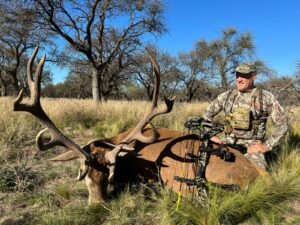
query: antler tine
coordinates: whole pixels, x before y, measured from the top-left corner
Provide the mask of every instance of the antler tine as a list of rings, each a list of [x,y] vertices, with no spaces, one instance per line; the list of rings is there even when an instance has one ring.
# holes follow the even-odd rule
[[[39,47],[39,45],[37,45],[28,62],[27,67],[27,74],[28,84],[31,88],[33,82],[32,71],[33,63],[38,51]]]
[[[46,57],[45,53],[44,55],[40,61],[37,66],[35,80],[33,87],[34,91],[32,98],[33,98],[35,102],[40,102],[41,83],[41,78],[44,64]]]
[[[88,152],[82,149],[78,145],[62,134],[50,119],[41,106],[40,102],[41,80],[42,73],[46,55],[44,55],[40,61],[37,66],[35,78],[33,81],[32,71],[33,63],[38,51],[39,47],[38,45],[34,51],[28,62],[27,67],[27,75],[28,83],[30,91],[30,99],[29,103],[21,103],[24,93],[22,89],[14,102],[14,111],[26,111],[34,115],[46,128],[40,132],[37,136],[36,141],[39,150],[44,151],[56,146],[62,146],[72,150],[79,153],[81,157],[85,158],[89,162],[91,162],[91,157]],[[51,136],[51,140],[46,143],[43,142],[42,137],[43,133],[48,130]],[[81,175],[81,180],[87,174],[88,170],[88,165],[86,167]]]
[[[34,98],[35,99],[32,95],[32,93],[36,92],[34,90],[34,84],[32,74],[32,69],[33,63],[38,51],[39,47],[39,45],[37,45],[29,60],[28,59],[27,68],[27,78],[31,96],[30,97],[31,102],[34,102]],[[30,110],[30,106],[29,108],[26,104],[22,104],[21,102],[24,96],[24,91],[22,88],[14,102],[14,111],[26,111]],[[44,55],[42,62],[43,60],[43,64],[45,60],[45,56]]]
[[[24,92],[23,88],[19,94],[17,98],[14,102],[14,111],[27,111],[33,114],[36,110],[40,111],[41,108],[39,104],[40,98],[40,83],[43,67],[46,57],[46,55],[43,56],[38,65],[36,71],[35,81],[33,80],[32,71],[33,63],[38,51],[39,47],[38,45],[37,45],[29,60],[27,64],[27,78],[30,91],[30,100],[31,104],[22,104],[21,102],[23,98]]]
[[[157,106],[158,97],[159,91],[160,81],[160,77],[161,71],[160,73],[160,68],[155,58],[150,54],[150,50],[146,47],[145,49],[147,53],[147,57],[149,58],[154,70],[155,75],[154,88],[152,102],[152,106],[151,110]]]
[[[160,77],[161,71],[160,73],[160,68],[155,58],[151,55],[149,50],[146,48],[148,58],[149,58],[153,66],[155,75],[155,82],[153,94],[152,106],[151,110],[154,111],[153,114],[155,113],[159,113],[157,115],[168,113],[172,110],[174,102],[174,101],[176,97],[174,97],[170,99],[165,96],[164,97],[165,104],[164,107],[160,108],[160,110],[157,109],[157,104],[159,92],[160,81]],[[151,118],[149,121],[156,115],[152,116],[151,114]]]

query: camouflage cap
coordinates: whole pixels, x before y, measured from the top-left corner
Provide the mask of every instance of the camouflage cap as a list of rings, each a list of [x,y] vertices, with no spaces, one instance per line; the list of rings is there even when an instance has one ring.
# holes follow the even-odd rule
[[[242,63],[236,67],[235,72],[243,74],[249,74],[247,73],[255,72],[256,74],[257,70],[255,64],[251,62],[246,62]]]

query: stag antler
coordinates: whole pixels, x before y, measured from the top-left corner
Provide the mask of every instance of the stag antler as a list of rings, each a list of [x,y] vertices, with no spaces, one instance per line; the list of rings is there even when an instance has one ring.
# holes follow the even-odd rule
[[[27,67],[27,78],[30,91],[30,98],[28,104],[21,103],[24,93],[23,88],[20,92],[18,96],[15,100],[13,110],[16,111],[26,111],[34,115],[46,128],[39,132],[36,138],[36,142],[39,150],[44,151],[56,146],[62,146],[72,150],[78,153],[81,157],[86,159],[86,164],[90,164],[94,161],[93,157],[85,150],[78,146],[78,145],[62,134],[50,119],[41,106],[40,101],[41,79],[43,68],[44,63],[47,55],[44,55],[38,64],[37,67],[34,80],[33,79],[32,71],[33,63],[38,51],[39,47],[38,45],[34,51],[28,62]],[[86,165],[85,169],[79,173],[77,180],[82,180],[86,175],[90,166]],[[52,138],[46,143],[43,142],[42,137],[43,133],[48,130]]]
[[[155,73],[154,90],[153,94],[152,105],[148,112],[140,121],[130,134],[125,137],[112,151],[107,152],[105,156],[106,160],[110,162],[109,172],[110,170],[109,178],[109,182],[112,182],[114,177],[115,163],[117,155],[119,154],[121,150],[135,150],[132,148],[128,148],[128,144],[135,140],[148,144],[153,143],[158,139],[159,135],[157,131],[153,125],[150,121],[155,117],[161,114],[164,114],[169,112],[172,110],[175,98],[169,99],[166,97],[164,97],[165,104],[164,107],[158,108],[157,104],[159,91],[160,81],[160,69],[158,64],[155,58],[151,55],[149,50],[146,47],[147,55],[151,62]],[[149,123],[152,126],[153,135],[149,137],[144,136],[142,133],[143,128]]]

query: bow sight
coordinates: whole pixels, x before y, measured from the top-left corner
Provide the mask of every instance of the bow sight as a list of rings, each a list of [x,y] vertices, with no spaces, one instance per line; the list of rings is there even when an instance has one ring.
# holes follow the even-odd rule
[[[205,139],[208,139],[215,135],[224,131],[224,125],[221,124],[217,122],[206,120],[204,118],[198,117],[190,117],[186,123],[185,122],[185,127],[190,130],[192,131],[199,130],[202,134]]]

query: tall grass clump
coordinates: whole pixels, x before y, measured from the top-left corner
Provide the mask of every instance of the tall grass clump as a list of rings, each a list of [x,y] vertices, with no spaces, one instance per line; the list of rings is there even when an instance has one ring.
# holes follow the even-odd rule
[[[62,128],[68,128],[79,129],[77,128],[87,129],[93,126],[100,119],[99,107],[94,105],[96,104],[92,100],[64,99],[43,99],[42,104],[45,110],[57,126]]]
[[[122,193],[116,198],[111,200],[106,206],[108,212],[106,220],[103,224],[112,224],[116,225],[131,224],[146,224],[169,225],[176,224],[178,220],[175,210],[175,200],[174,202],[175,195],[168,190],[164,190],[161,186],[157,186],[156,192],[144,185],[129,187]]]
[[[0,150],[3,156],[8,156],[13,153],[14,149],[18,149],[25,148],[32,145],[36,132],[38,132],[41,127],[37,120],[27,113],[16,112],[15,114],[12,110],[13,108],[13,98],[0,98],[0,105],[1,108],[0,113],[0,142],[1,146]]]

